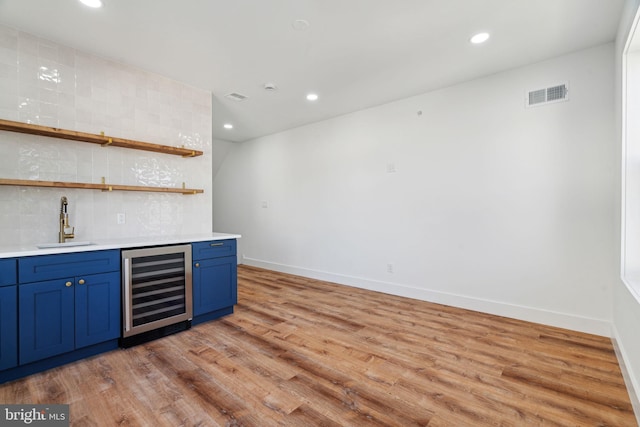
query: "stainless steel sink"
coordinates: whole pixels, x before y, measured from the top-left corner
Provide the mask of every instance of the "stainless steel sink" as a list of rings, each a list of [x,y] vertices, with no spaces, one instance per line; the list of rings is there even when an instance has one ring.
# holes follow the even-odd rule
[[[80,246],[84,246],[95,245],[95,243],[88,241],[69,241],[71,242],[59,243],[48,243],[36,244],[37,248],[41,249],[54,248],[71,247]]]

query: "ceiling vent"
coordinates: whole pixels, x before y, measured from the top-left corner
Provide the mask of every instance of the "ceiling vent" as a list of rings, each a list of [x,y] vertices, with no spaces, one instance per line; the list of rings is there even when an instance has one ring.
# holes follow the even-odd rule
[[[529,107],[558,102],[567,101],[568,99],[568,86],[567,82],[562,84],[540,89],[532,90],[527,93],[527,106]]]
[[[247,99],[247,96],[237,93],[233,92],[235,93],[230,93],[226,95],[225,94],[225,98],[238,102],[239,102],[243,101]]]

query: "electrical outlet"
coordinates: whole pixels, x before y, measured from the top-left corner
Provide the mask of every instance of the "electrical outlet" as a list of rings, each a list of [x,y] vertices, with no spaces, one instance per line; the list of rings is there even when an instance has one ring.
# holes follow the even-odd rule
[[[396,171],[396,167],[394,163],[387,163],[386,170],[387,173],[395,173]]]
[[[117,216],[117,224],[120,225],[125,224],[126,220],[125,213],[118,213]]]
[[[394,272],[394,268],[393,264],[389,263],[387,265],[387,271],[388,273],[392,273]]]
[[[268,208],[268,202],[266,201],[262,201],[261,203],[261,207],[264,208]]]

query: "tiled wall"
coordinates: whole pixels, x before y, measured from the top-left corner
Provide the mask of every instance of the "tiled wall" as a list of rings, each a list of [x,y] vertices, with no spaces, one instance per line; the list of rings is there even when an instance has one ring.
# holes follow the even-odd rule
[[[100,183],[102,178],[113,184],[180,187],[184,181],[188,188],[204,188],[204,194],[192,195],[127,192],[105,192],[94,190],[0,186],[0,246],[16,243],[26,244],[57,241],[60,196],[68,196],[71,222],[76,232],[76,240],[92,240],[104,238],[185,234],[212,231],[211,93],[151,73],[63,46],[4,26],[0,26],[0,118],[92,133],[103,132],[107,135],[173,146],[181,145],[203,151],[203,156],[191,158],[113,147],[0,131],[0,178]],[[125,224],[117,224],[117,213],[125,213]]]

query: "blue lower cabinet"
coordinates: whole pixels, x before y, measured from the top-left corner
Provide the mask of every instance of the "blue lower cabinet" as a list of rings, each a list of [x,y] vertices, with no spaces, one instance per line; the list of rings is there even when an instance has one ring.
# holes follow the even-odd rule
[[[19,298],[20,352],[19,359],[21,365],[74,350],[74,278],[68,278],[20,285],[19,290]]]
[[[8,369],[17,366],[18,362],[17,320],[17,286],[8,286],[0,287],[0,370]]]
[[[17,284],[17,263],[16,259],[10,258],[8,259],[0,259],[0,286],[14,285]]]
[[[236,256],[228,256],[224,257],[198,260],[193,262],[193,314],[196,316],[212,312],[224,308],[231,307],[237,303],[237,260]]]
[[[96,274],[76,279],[75,292],[75,348],[79,348],[118,338],[120,334],[120,272],[115,272],[100,274]]]
[[[19,285],[19,307],[20,343],[19,361],[21,365],[33,362],[113,339],[119,338],[120,328],[120,276],[118,272],[112,272]]]

